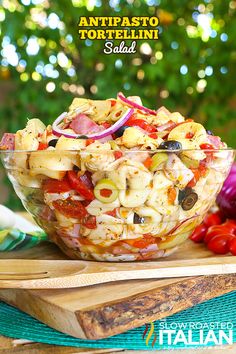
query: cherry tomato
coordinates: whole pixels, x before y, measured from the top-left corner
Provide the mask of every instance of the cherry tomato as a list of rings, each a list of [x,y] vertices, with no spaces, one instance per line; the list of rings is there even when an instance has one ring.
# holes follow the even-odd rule
[[[47,179],[42,182],[42,188],[44,192],[49,193],[61,193],[70,191],[72,189],[70,185],[66,179],[60,181],[60,180],[51,179]]]
[[[97,226],[96,222],[96,218],[95,216],[89,215],[88,217],[83,220],[82,225],[90,229],[96,229]]]
[[[87,211],[80,201],[76,200],[72,200],[71,198],[67,198],[66,200],[57,200],[53,202],[53,204],[54,208],[67,217],[79,219],[84,218],[89,215]]]
[[[140,119],[132,119],[132,116],[131,119],[130,119],[124,124],[127,126],[137,126],[150,133],[155,132],[156,132],[156,128],[148,123],[147,121]]]
[[[74,171],[68,171],[68,176],[69,182],[72,188],[74,189],[82,196],[87,200],[91,200],[91,201],[95,199],[94,194],[92,189],[85,180],[86,179],[87,181],[86,177],[81,177],[84,175],[76,175],[78,174]]]
[[[204,239],[206,235],[207,229],[208,229],[206,225],[204,224],[200,224],[200,225],[196,227],[192,234],[190,235],[190,239],[196,243],[200,243],[203,242]]]
[[[235,257],[236,253],[236,238],[233,238],[233,239],[229,241],[229,249],[233,256],[234,255]]]
[[[225,223],[222,224],[222,226],[228,229],[231,233],[236,234],[236,220],[231,219],[227,219]]]
[[[218,236],[218,235],[226,233],[231,233],[229,234],[233,235],[230,228],[224,227],[223,228],[223,224],[221,225],[214,225],[210,227],[209,227],[204,240],[204,241],[207,245],[208,243],[214,236]]]
[[[207,245],[208,249],[217,254],[225,254],[229,252],[229,244],[232,239],[232,236],[233,235],[225,233],[227,234],[221,234],[217,236],[215,236],[209,241]]]
[[[223,221],[220,213],[218,212],[214,213],[212,213],[205,216],[207,217],[205,217],[203,222],[209,227],[215,225],[220,225],[222,222]]]

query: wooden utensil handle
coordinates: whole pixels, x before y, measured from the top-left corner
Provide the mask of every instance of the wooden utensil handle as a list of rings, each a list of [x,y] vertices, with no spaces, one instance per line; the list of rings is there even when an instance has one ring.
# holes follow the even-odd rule
[[[186,277],[217,274],[229,274],[236,273],[236,261],[235,257],[215,257],[205,259],[163,262],[128,263],[120,264],[88,262],[82,261],[86,265],[83,270],[74,274],[50,278],[26,280],[4,280],[0,281],[0,288],[26,288],[31,289],[54,288],[68,288],[88,286],[103,283],[123,280],[140,279],[152,279]],[[61,265],[65,262],[72,262],[81,266],[81,261],[43,261],[48,264],[57,262]],[[29,260],[25,261],[30,264],[31,261],[35,267],[36,260]],[[20,264],[20,260],[13,260],[15,262]]]

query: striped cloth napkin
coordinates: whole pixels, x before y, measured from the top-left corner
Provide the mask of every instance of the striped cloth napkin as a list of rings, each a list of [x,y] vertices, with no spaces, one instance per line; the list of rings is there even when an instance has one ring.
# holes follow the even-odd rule
[[[40,228],[34,224],[28,221],[22,217],[14,213],[9,209],[2,205],[0,205],[0,251],[10,251],[22,249],[27,249],[32,247],[38,244],[42,241],[47,240],[47,236],[45,232]]]

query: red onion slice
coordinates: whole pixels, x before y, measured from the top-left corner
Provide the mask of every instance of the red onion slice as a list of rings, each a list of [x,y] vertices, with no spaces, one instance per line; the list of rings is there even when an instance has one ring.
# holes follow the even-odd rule
[[[168,232],[165,236],[167,236],[171,235],[178,229],[188,221],[193,219],[199,216],[200,215],[196,214],[194,216],[187,218],[186,219],[182,221]]]
[[[157,113],[155,111],[148,108],[140,105],[128,99],[120,92],[121,93],[118,93],[117,97],[122,101],[132,107],[136,109],[142,110],[143,111],[149,114],[157,116],[156,115]]]
[[[107,129],[103,130],[103,131],[90,134],[86,134],[87,138],[91,138],[96,140],[99,139],[105,138],[105,137],[114,133],[122,126],[126,123],[126,121],[130,118],[134,111],[134,109],[130,108],[131,109],[127,109],[127,110],[117,122]],[[62,135],[68,138],[79,138],[80,135],[76,134],[71,134],[63,131],[63,129],[60,129],[58,126],[61,122],[67,115],[69,113],[65,112],[64,112],[55,120],[52,126],[52,128],[54,135],[58,136],[62,136]]]

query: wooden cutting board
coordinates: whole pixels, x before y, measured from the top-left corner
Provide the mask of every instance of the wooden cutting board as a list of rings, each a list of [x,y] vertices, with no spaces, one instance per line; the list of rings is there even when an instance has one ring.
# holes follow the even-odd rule
[[[189,278],[171,278],[160,280],[142,280],[122,281],[115,283],[110,283],[75,289],[47,290],[0,290],[0,299],[18,308],[54,328],[60,331],[79,338],[98,339],[114,335],[155,320],[160,319],[195,305],[199,303],[236,289],[236,278],[235,274],[225,275],[200,276]],[[67,259],[54,244],[45,243],[29,250],[0,254],[1,258],[55,259]],[[182,259],[210,257],[214,255],[203,246],[187,241],[179,250],[167,259]]]

